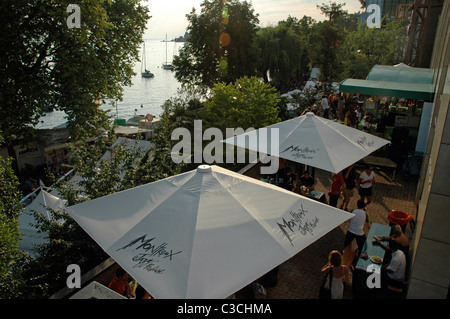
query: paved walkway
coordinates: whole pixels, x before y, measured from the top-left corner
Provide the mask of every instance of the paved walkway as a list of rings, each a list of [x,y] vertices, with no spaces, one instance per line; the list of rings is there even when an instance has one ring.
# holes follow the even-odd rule
[[[327,262],[329,252],[335,249],[342,251],[344,238],[349,222],[345,222],[309,246],[287,261],[280,265],[277,286],[270,288],[266,288],[267,296],[255,295],[256,299],[317,299],[323,276],[321,269]],[[391,210],[402,210],[416,218],[417,210],[414,202],[417,185],[417,177],[405,177],[402,173],[398,172],[393,182],[391,178],[393,174],[389,171],[383,171],[375,170],[375,178],[373,202],[367,206],[367,211],[372,222],[390,225],[387,216]],[[331,184],[331,173],[316,169],[315,175],[316,189],[326,194]],[[355,208],[360,195],[356,194],[351,200],[348,206],[349,210]],[[344,292],[344,299],[353,299],[352,288],[347,286]],[[259,169],[255,166],[245,174],[257,178]],[[244,294],[237,294],[237,298],[246,298]],[[362,168],[355,167],[358,174],[362,172]],[[342,196],[337,204],[339,208],[342,202]],[[412,236],[407,228],[406,235]],[[368,231],[367,225],[365,231],[366,235]]]

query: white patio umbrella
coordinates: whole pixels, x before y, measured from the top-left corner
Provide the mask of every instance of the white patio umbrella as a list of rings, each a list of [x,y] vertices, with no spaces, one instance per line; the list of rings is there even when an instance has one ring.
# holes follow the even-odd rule
[[[47,208],[51,208],[57,210],[63,209],[65,207],[66,201],[57,197],[41,188],[40,192],[32,202],[32,203],[25,207],[25,209],[19,217],[19,224],[18,229],[23,235],[23,237],[19,243],[19,248],[27,252],[34,257],[35,253],[33,249],[35,245],[44,244],[48,239],[48,234],[40,231],[35,227],[36,221],[34,214],[36,212],[50,220],[51,216]]]
[[[353,128],[315,115],[310,112],[305,115],[256,130],[244,133],[227,139],[223,142],[274,156],[283,158],[335,173],[340,171],[370,154],[379,148],[389,143],[389,141]],[[278,129],[278,134],[274,134],[273,129]]]
[[[128,190],[69,207],[67,211],[106,252],[155,298],[225,298],[255,280],[291,257],[353,215],[261,181],[215,166],[200,165],[198,169]]]

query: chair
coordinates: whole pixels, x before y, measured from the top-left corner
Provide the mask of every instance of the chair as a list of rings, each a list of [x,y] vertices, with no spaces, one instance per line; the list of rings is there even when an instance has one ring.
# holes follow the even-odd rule
[[[403,281],[399,286],[389,283],[387,286],[387,290],[390,294],[390,297],[393,298],[404,298],[404,297],[406,293],[407,282],[405,281]]]

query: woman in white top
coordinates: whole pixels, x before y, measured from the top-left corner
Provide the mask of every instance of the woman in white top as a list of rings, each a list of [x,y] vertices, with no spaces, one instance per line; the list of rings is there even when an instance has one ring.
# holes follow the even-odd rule
[[[374,174],[372,166],[367,166],[365,171],[360,174],[359,183],[359,194],[361,199],[364,200],[367,198],[367,201],[365,201],[365,206],[366,206],[370,203],[371,203],[373,196],[372,188],[374,181],[375,174]]]
[[[340,252],[334,249],[329,255],[329,260],[327,264],[322,268],[322,272],[326,273],[330,273],[330,268],[332,268],[333,277],[331,287],[331,299],[343,299],[344,286],[344,282],[347,282],[348,278],[348,270],[347,266],[341,264],[342,260],[342,256]],[[329,278],[326,284],[329,285]]]

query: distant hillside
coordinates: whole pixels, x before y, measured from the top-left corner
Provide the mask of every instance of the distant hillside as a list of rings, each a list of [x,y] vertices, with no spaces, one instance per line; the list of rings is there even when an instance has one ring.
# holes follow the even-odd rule
[[[179,42],[187,42],[188,40],[188,34],[187,32],[183,35],[185,36],[180,36],[172,40],[172,41]]]

